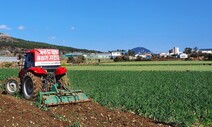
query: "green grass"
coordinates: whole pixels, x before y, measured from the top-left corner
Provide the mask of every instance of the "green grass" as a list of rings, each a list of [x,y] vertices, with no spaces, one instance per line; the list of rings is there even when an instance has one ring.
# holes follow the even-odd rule
[[[18,69],[2,69],[1,67],[0,72],[0,84],[3,83],[4,80],[12,76],[18,76]]]
[[[212,64],[212,61],[140,61],[136,62],[120,62],[106,63],[102,63],[102,65],[107,66],[149,66],[154,65],[152,66],[161,65],[181,65],[179,66],[184,65],[203,65]]]
[[[121,66],[68,66],[67,68],[70,70],[88,70],[93,71],[91,70],[107,71],[107,70],[114,71],[212,71],[212,66],[202,65],[180,65],[182,66],[174,65],[165,65],[167,66],[162,65],[152,66],[153,65],[147,66],[123,66],[119,65]]]
[[[95,70],[108,71],[106,70],[115,71],[212,71],[212,61],[147,61],[143,62],[120,62],[114,63],[102,63],[98,65],[92,65],[74,66],[67,66],[68,69],[73,70]]]
[[[89,63],[87,64],[92,63],[98,63],[99,62],[98,59],[86,59],[86,63]],[[112,63],[114,61],[111,59],[100,59],[100,63]]]

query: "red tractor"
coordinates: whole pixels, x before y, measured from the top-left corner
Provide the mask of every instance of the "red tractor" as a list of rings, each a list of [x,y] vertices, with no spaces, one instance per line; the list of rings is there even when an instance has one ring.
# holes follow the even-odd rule
[[[14,77],[10,78],[5,81],[5,91],[9,94],[13,94],[21,92],[24,96],[24,98],[28,99],[29,100],[37,100],[42,104],[46,106],[53,105],[63,104],[68,103],[73,103],[80,102],[89,101],[89,98],[80,90],[70,90],[69,85],[69,80],[67,76],[67,70],[65,67],[61,67],[60,59],[59,54],[59,50],[55,49],[34,49],[26,52],[23,68],[20,71],[18,77]]]

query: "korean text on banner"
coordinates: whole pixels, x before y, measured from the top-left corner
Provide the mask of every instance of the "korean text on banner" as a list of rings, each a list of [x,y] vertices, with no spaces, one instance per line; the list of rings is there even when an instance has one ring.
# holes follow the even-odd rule
[[[60,65],[60,63],[59,50],[55,49],[35,49],[35,66],[47,66]]]

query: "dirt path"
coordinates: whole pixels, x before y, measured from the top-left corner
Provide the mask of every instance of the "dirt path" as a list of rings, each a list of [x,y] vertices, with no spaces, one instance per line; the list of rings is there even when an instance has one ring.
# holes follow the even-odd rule
[[[52,107],[47,111],[43,111],[42,109],[38,109],[32,102],[12,96],[0,94],[0,127],[13,127],[11,126],[21,127],[67,127],[75,125],[75,127],[80,125],[83,127],[103,127],[101,126],[110,127],[140,127],[138,126],[147,127],[163,127],[166,125],[158,124],[153,120],[146,118],[127,112],[116,110],[112,110],[102,106],[94,102],[91,102],[76,104],[63,105]]]

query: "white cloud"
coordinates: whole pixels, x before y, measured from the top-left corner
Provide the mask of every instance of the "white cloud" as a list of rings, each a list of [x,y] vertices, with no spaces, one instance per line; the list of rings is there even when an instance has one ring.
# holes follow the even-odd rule
[[[73,25],[71,28],[71,31],[74,31],[75,29],[75,27]]]
[[[10,30],[11,28],[5,25],[0,25],[0,30]]]
[[[21,25],[22,26],[18,26],[19,31],[20,30],[24,30],[25,28],[25,27]]]
[[[54,36],[49,37],[50,40],[55,40],[57,38]]]

